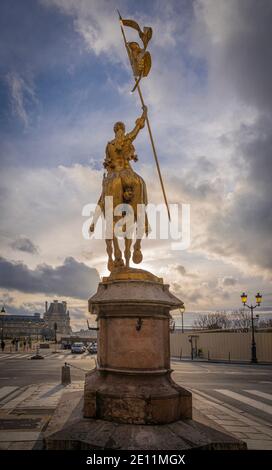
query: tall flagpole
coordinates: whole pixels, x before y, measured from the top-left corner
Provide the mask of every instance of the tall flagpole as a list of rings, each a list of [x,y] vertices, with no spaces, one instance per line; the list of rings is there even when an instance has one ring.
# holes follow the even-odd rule
[[[155,146],[151,129],[149,119],[147,113],[146,116],[146,120],[149,134],[152,148],[155,160],[158,173],[162,190],[164,199],[166,206],[168,214],[169,221],[171,221],[170,212],[168,204],[164,186],[160,169],[159,163]],[[117,9],[119,16],[120,22],[120,26],[124,42],[132,69],[133,72],[133,70],[130,54],[128,47],[126,38],[122,22],[122,18],[119,11]],[[137,85],[137,89],[140,99],[143,108],[144,107],[145,107],[143,96],[141,90],[139,82]],[[137,79],[134,75],[135,82],[137,83]]]

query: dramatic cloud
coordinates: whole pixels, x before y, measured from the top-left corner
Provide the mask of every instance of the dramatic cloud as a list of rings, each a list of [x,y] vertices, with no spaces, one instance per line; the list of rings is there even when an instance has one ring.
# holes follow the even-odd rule
[[[68,296],[86,300],[96,290],[99,280],[99,276],[96,270],[76,261],[73,257],[65,258],[63,265],[53,267],[45,264],[39,265],[33,270],[29,269],[26,265],[20,262],[12,262],[0,257],[0,286],[3,288],[25,292],[34,293],[34,292],[41,293],[55,294],[61,296]]]
[[[177,266],[173,266],[173,270],[174,268],[180,275],[185,277],[185,276],[189,278],[194,278],[199,276],[195,273],[188,272],[183,265],[179,265]]]
[[[198,20],[197,39],[196,46],[199,52],[206,55],[210,66],[210,74],[212,81],[212,86],[223,93],[222,99],[226,93],[233,95],[233,91],[248,106],[252,105],[263,111],[271,111],[272,101],[272,60],[271,37],[272,5],[271,1],[261,0],[197,0],[194,5]]]
[[[271,292],[270,281],[272,276],[271,211],[272,189],[271,180],[272,116],[272,57],[271,40],[272,2],[264,0],[154,0],[147,2],[120,0],[118,6],[124,16],[135,18],[142,25],[152,25],[154,34],[150,46],[152,57],[152,69],[148,78],[141,81],[169,202],[191,204],[191,245],[187,251],[173,253],[168,240],[143,240],[144,268],[164,277],[186,303],[186,309],[236,306],[241,290]],[[39,276],[49,282],[43,263],[47,263],[50,275],[58,272],[67,256],[73,257],[75,263],[89,269],[85,262],[106,276],[105,242],[83,240],[81,230],[83,219],[81,211],[84,204],[96,201],[100,193],[103,171],[102,167],[105,145],[112,137],[112,125],[117,120],[124,120],[130,130],[141,110],[137,94],[130,95],[132,78],[120,31],[114,2],[103,0],[29,0],[31,7],[26,9],[23,1],[1,2],[0,26],[3,39],[0,45],[1,97],[5,98],[0,111],[1,125],[1,252],[7,261],[15,256],[9,241],[16,239],[18,233],[24,233],[39,246],[39,253],[20,249],[20,268],[36,289]],[[133,167],[147,182],[149,202],[163,202],[147,132],[145,128],[137,139],[136,146],[139,162]],[[20,295],[36,296],[22,285]],[[16,264],[6,261],[15,276]],[[83,306],[73,304],[75,311],[83,312]],[[64,286],[57,282],[59,292],[67,292]],[[73,289],[80,289],[76,277]],[[55,286],[44,287],[46,293]]]
[[[176,269],[180,274],[184,276],[185,274],[186,276],[186,270],[184,266],[180,265],[176,267]]]
[[[242,119],[236,131],[222,133],[221,141],[231,153],[230,164],[235,173],[231,184],[232,188],[218,212],[211,213],[207,219],[206,236],[202,239],[201,247],[208,252],[216,254],[237,263],[250,264],[252,271],[257,269],[259,273],[271,277],[272,269],[272,247],[269,235],[272,229],[271,206],[272,197],[271,174],[271,154],[272,136],[271,132],[272,92],[272,63],[271,36],[272,2],[249,0],[231,0],[227,2],[219,2],[215,0],[200,0],[196,2],[198,51],[206,55],[210,72],[210,85],[216,93],[220,93],[222,100],[231,95],[236,97],[247,114],[252,115],[251,122]],[[201,34],[203,41],[199,41]]]
[[[223,277],[222,284],[225,286],[234,286],[238,283],[237,279],[236,279],[232,277],[225,277],[224,279]]]
[[[44,307],[43,305],[40,309],[38,305],[38,308],[37,309],[37,305],[33,304],[32,304],[28,306],[23,303],[20,307],[16,307],[10,304],[8,306],[6,309],[8,314],[21,315],[33,315],[33,313],[38,313],[43,314],[44,312]]]
[[[6,77],[8,85],[10,89],[11,100],[13,113],[21,120],[25,127],[28,127],[29,123],[29,116],[27,110],[27,102],[30,100],[35,103],[37,102],[35,93],[33,89],[30,85],[26,83],[26,81],[15,73],[10,72]]]
[[[38,247],[28,238],[22,237],[15,239],[11,244],[10,244],[13,249],[32,254],[37,254],[39,251]]]
[[[41,4],[45,6],[57,6],[64,14],[71,15],[74,19],[74,27],[77,32],[82,35],[89,50],[93,51],[98,55],[104,52],[110,55],[114,51],[116,53],[121,43],[122,39],[120,36],[118,21],[114,21],[117,17],[117,13],[113,5],[105,0],[92,0],[91,4],[88,0],[41,0]]]

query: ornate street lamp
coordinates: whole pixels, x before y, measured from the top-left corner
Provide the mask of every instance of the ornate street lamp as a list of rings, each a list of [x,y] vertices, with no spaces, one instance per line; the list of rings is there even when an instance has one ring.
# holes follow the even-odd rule
[[[245,307],[247,300],[247,295],[244,293],[242,293],[241,298],[242,302],[244,305]]]
[[[262,301],[262,295],[259,294],[261,293],[257,293],[255,297],[256,299],[257,306],[261,306],[260,305]]]
[[[251,351],[251,362],[254,363],[258,363],[256,351],[255,333],[254,324],[254,320],[259,318],[259,315],[256,315],[256,317],[253,316],[253,310],[261,305],[262,297],[262,295],[258,292],[255,297],[256,299],[256,304],[254,307],[252,304],[250,305],[247,304],[247,294],[243,292],[241,296],[241,300],[244,306],[245,306],[251,310],[251,328],[252,332]]]

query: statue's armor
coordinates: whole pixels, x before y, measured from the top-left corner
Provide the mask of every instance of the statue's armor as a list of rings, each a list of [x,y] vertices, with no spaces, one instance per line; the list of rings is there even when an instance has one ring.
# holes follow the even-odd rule
[[[147,205],[147,192],[145,182],[132,168],[130,162],[132,160],[137,161],[137,156],[132,141],[136,136],[139,130],[144,127],[144,118],[140,118],[136,120],[136,126],[133,131],[125,135],[120,139],[116,138],[109,142],[106,147],[106,154],[104,162],[104,167],[106,168],[107,172],[103,180],[103,201],[105,196],[113,196],[113,207],[126,202],[123,195],[126,187],[130,187],[132,191],[132,196],[129,202],[134,209],[135,219],[136,221],[137,213],[137,204],[142,204]]]

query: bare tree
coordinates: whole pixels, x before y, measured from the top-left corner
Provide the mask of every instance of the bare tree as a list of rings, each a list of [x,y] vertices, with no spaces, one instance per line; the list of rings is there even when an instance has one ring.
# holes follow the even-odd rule
[[[214,313],[202,314],[194,321],[194,325],[196,328],[203,329],[215,330],[216,329],[225,329],[229,328],[229,320],[227,315],[226,312],[219,312],[219,311]]]
[[[260,328],[272,328],[272,318],[268,319],[266,319],[259,321],[258,326]]]
[[[241,331],[246,332],[250,330],[251,326],[251,317],[249,312],[244,310],[245,309],[240,309],[236,311],[234,311],[231,315],[231,328],[237,331]]]
[[[213,313],[204,314],[200,314],[194,322],[194,327],[200,329],[212,330],[221,329],[227,329],[237,331],[248,332],[251,328],[251,317],[250,312],[246,311],[242,308],[227,314],[225,311],[220,311]],[[267,328],[272,327],[272,319],[266,319],[258,322],[258,328]]]

